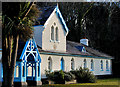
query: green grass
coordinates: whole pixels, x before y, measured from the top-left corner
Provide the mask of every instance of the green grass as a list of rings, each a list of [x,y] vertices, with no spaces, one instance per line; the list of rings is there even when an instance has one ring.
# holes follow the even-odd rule
[[[120,78],[112,78],[110,79],[98,79],[96,83],[84,83],[70,84],[54,84],[48,85],[44,85],[41,87],[120,87]]]

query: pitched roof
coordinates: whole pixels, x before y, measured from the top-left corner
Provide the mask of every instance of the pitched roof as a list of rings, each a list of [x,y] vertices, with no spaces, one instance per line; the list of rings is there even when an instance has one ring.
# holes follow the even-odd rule
[[[19,38],[18,47],[17,55],[17,59],[18,61],[21,55],[23,50],[26,43],[26,42],[20,39]]]
[[[104,57],[113,58],[113,57],[106,54],[97,50],[92,48],[88,46],[86,46],[82,44],[77,42],[67,41],[67,52],[73,54],[79,54],[91,56],[100,57]],[[81,52],[78,48],[77,50],[76,46],[81,46],[85,47],[86,51],[87,52]]]
[[[37,25],[44,25],[47,20],[53,11],[56,7],[57,6],[48,6],[46,7],[40,7],[39,9],[41,13],[37,20],[38,21],[41,23]]]
[[[66,48],[66,52],[61,52],[53,51],[49,51],[41,50],[43,49],[39,48],[40,53],[41,53],[45,54],[43,53],[50,54],[62,55],[71,56],[79,56],[86,57],[99,58],[105,58],[110,59],[108,58],[113,59],[113,57],[101,52],[90,47],[89,47],[77,42],[67,41],[66,43],[67,47]],[[79,47],[82,46],[86,49],[86,52],[82,52],[80,49],[76,48]]]
[[[51,6],[41,7],[39,8],[41,13],[37,20],[36,25],[45,25],[45,24],[54,10],[55,9],[56,10],[56,14],[57,14],[64,28],[67,33],[67,35],[69,30],[64,20],[60,11],[58,7],[58,5],[54,5],[56,6]]]

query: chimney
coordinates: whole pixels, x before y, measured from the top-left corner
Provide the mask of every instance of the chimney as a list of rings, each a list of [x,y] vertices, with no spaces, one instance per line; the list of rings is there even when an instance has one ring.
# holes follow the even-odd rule
[[[80,43],[85,45],[88,46],[88,39],[86,38],[82,39],[80,39]]]

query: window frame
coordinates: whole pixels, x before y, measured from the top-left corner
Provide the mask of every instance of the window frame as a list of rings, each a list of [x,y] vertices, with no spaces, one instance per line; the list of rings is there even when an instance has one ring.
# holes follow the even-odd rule
[[[54,26],[51,26],[51,41],[54,41]]]
[[[103,60],[101,60],[100,63],[100,68],[102,72],[103,70]]]
[[[48,59],[48,70],[52,71],[52,60],[50,56]]]
[[[91,71],[94,71],[94,62],[92,58],[91,61]]]
[[[71,60],[71,70],[75,70],[75,63],[73,57]]]

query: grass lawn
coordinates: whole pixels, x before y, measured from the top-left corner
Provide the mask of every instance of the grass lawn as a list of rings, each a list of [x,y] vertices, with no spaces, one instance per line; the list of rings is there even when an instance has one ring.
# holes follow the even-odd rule
[[[70,84],[54,84],[48,85],[44,85],[41,87],[120,87],[120,78],[112,78],[110,79],[98,79],[96,83],[84,83]]]

